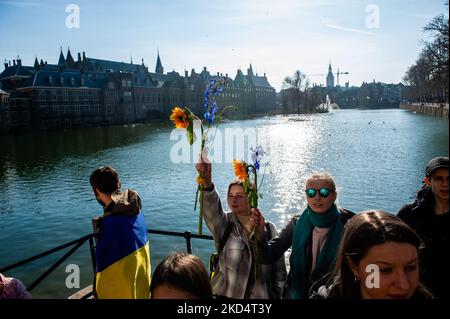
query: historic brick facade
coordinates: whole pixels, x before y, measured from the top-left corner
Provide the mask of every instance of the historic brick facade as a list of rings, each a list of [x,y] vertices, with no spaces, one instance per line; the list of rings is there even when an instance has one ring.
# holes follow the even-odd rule
[[[76,62],[69,49],[65,58],[61,49],[58,64],[53,65],[36,58],[34,66],[23,66],[20,57],[12,63],[5,63],[5,69],[0,75],[0,129],[43,128],[53,128],[117,124],[141,122],[158,118],[166,118],[174,106],[187,106],[200,115],[203,111],[203,93],[210,80],[216,77],[226,78],[226,85],[218,97],[218,103],[222,106],[233,105],[237,107],[236,113],[241,115],[274,112],[276,107],[276,91],[269,83],[266,76],[254,75],[251,64],[245,76],[240,69],[234,79],[219,73],[212,75],[205,67],[199,74],[193,69],[182,76],[175,71],[164,74],[164,69],[158,52],[155,72],[150,72],[144,62],[137,64],[104,60],[86,57],[85,53],[78,53]]]

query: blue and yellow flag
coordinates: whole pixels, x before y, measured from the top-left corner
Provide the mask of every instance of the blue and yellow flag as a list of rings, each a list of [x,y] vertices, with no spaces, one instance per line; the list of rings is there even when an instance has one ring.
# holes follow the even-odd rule
[[[97,270],[95,280],[97,297],[100,299],[149,299],[149,294],[151,271],[149,245],[147,231],[147,227],[142,211],[133,216],[117,214],[111,214],[103,219],[96,249]]]

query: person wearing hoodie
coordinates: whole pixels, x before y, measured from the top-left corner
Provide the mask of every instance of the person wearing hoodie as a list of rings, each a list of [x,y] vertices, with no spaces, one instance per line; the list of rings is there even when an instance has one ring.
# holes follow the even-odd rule
[[[147,231],[147,225],[141,209],[141,199],[136,191],[129,189],[121,191],[121,184],[117,173],[112,167],[104,166],[95,170],[90,177],[90,182],[96,199],[102,206],[105,212],[102,216],[93,220],[94,233],[97,238],[95,255],[96,259],[96,273],[94,283],[94,293],[98,299],[149,299],[151,274],[150,255]]]
[[[443,299],[450,299],[450,261],[448,250],[450,242],[449,185],[449,157],[436,157],[429,161],[425,169],[425,177],[423,186],[417,193],[416,200],[412,203],[407,204],[401,208],[397,216],[407,223],[411,228],[415,230],[425,243],[425,247],[421,251],[421,280],[431,291],[435,297]]]

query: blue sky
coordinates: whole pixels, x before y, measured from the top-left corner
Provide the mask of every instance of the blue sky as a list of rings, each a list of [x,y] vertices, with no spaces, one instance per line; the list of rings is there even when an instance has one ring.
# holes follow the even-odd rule
[[[416,59],[420,50],[419,42],[426,37],[422,29],[434,16],[446,11],[445,0],[383,0],[379,1],[333,0],[226,0],[191,0],[148,0],[112,1],[0,0],[0,59],[14,59],[19,53],[25,65],[32,64],[36,55],[50,63],[57,63],[60,45],[66,53],[68,45],[76,59],[76,52],[86,51],[86,56],[128,62],[132,55],[134,64],[144,59],[144,63],[153,71],[158,47],[165,72],[174,70],[184,75],[184,69],[200,71],[205,66],[212,72],[227,73],[234,78],[237,69],[246,70],[251,62],[255,72],[267,74],[270,83],[279,91],[284,77],[299,69],[308,74],[325,74],[330,60],[335,73],[337,68],[350,74],[341,76],[340,83],[347,81],[352,85],[360,85],[363,81],[400,82],[406,70]],[[80,28],[66,28],[66,7],[70,4],[76,4],[80,10]],[[376,24],[366,25],[366,19],[376,16],[379,11],[379,28]],[[312,82],[325,84],[325,78],[321,76],[310,76]]]

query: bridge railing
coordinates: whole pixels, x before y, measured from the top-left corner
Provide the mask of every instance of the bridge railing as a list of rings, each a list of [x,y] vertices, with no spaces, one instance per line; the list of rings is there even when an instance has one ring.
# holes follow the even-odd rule
[[[20,266],[25,265],[42,258],[60,251],[69,247],[72,248],[68,251],[54,263],[26,288],[30,292],[41,283],[60,265],[78,250],[82,246],[87,242],[89,243],[90,256],[92,265],[93,275],[95,275],[96,264],[95,251],[94,234],[89,234],[77,239],[60,245],[28,258],[19,261],[7,266],[0,268],[0,273],[5,273]],[[192,253],[192,238],[200,239],[213,240],[213,236],[196,234],[188,231],[182,232],[177,232],[160,230],[148,229],[148,233],[151,234],[179,237],[185,238],[186,246],[186,250],[188,253]],[[92,292],[83,297],[83,298],[87,298],[91,296]]]

